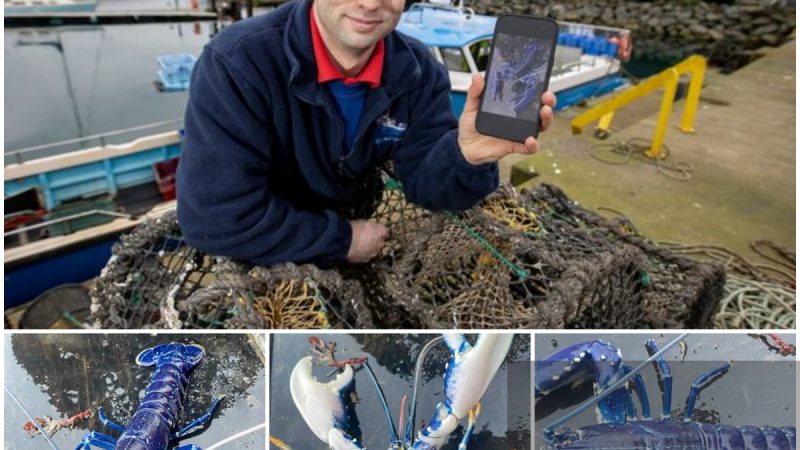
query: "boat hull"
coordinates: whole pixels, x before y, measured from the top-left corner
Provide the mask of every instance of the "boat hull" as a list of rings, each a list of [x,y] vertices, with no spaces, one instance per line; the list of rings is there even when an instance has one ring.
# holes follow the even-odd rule
[[[22,5],[16,6],[8,5],[4,5],[4,12],[6,15],[21,14],[42,14],[65,13],[79,13],[94,12],[98,6],[98,2],[78,2],[74,3],[70,3],[45,5]]]
[[[627,81],[620,75],[615,74],[607,77],[592,81],[570,88],[555,92],[558,100],[556,110],[561,110],[593,97],[601,96],[626,85]],[[452,108],[456,118],[460,116],[463,110],[466,99],[466,92],[462,91],[452,90],[451,95]]]
[[[108,261],[111,255],[111,248],[117,240],[117,236],[82,246],[60,254],[42,258],[37,260],[14,268],[6,267],[4,277],[4,309],[12,308],[35,298],[49,289],[63,284],[74,283],[83,283],[97,276]]]

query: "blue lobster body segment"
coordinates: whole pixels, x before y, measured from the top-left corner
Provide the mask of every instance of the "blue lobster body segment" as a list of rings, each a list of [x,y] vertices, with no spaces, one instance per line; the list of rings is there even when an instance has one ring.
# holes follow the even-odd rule
[[[117,440],[94,431],[86,436],[76,449],[88,450],[93,447],[112,450],[168,450],[170,442],[181,437],[209,420],[221,400],[217,399],[206,413],[177,432],[171,430],[177,426],[188,381],[188,374],[204,357],[204,349],[198,345],[186,345],[179,343],[171,343],[157,346],[143,351],[136,358],[137,364],[144,367],[155,366],[156,370],[141,402],[128,425],[124,427],[109,420],[100,408],[99,413],[100,419],[103,424],[122,433]],[[179,447],[179,450],[201,450],[193,445]]]
[[[796,434],[794,427],[779,428],[765,427],[737,427],[729,425],[673,422],[666,420],[601,424],[588,426],[567,434],[561,435],[553,445],[560,449],[594,449],[598,450],[653,449],[713,450],[740,449],[795,450]]]
[[[614,391],[607,397],[596,402],[604,423],[582,427],[576,430],[564,429],[556,433],[553,428],[557,421],[542,431],[549,448],[562,449],[603,449],[610,450],[643,449],[721,450],[725,449],[796,450],[796,427],[781,428],[699,423],[691,421],[695,403],[702,387],[730,369],[732,364],[726,364],[701,374],[693,381],[688,397],[684,421],[670,421],[672,390],[672,375],[669,365],[658,352],[655,342],[650,340],[645,345],[653,355],[657,372],[662,382],[663,420],[649,420],[649,400],[640,374],[636,373],[631,378],[641,403],[644,420],[638,420],[629,388],[624,386]],[[571,345],[536,363],[535,385],[537,398],[563,386],[591,381],[595,382],[595,394],[600,394],[621,378],[635,370],[623,364],[619,350],[610,343],[597,340]]]

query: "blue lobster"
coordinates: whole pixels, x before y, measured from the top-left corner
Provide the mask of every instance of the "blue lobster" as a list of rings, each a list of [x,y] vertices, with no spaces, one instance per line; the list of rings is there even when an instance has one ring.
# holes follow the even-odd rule
[[[458,449],[465,449],[474,429],[475,420],[480,411],[480,400],[508,353],[513,338],[512,334],[495,334],[481,335],[473,347],[462,335],[450,334],[443,338],[451,353],[444,380],[445,399],[437,405],[436,411],[426,427],[412,441],[415,405],[415,397],[411,403],[411,415],[403,438],[398,436],[381,390],[367,362],[363,363],[380,396],[391,432],[390,450],[436,450],[444,445],[452,432],[456,430],[461,419],[468,418],[468,425]],[[312,357],[305,357],[297,363],[290,377],[290,390],[296,406],[311,430],[333,450],[362,450],[362,445],[346,433],[349,423],[346,405],[346,395],[354,377],[354,370],[347,364],[337,378],[328,383],[320,383],[311,375]],[[415,379],[415,393],[419,370],[428,350],[442,339],[437,338],[427,344],[418,357]]]
[[[541,61],[535,58],[535,56],[541,56],[546,49],[542,44],[535,42],[529,42],[522,48],[523,55],[516,61],[507,65],[502,75],[500,75],[502,79],[513,82],[514,89],[512,89],[515,93],[511,100],[513,110],[518,114],[527,108],[535,98],[538,91],[536,88],[543,78],[547,66],[548,60]]]
[[[156,346],[141,352],[136,359],[137,364],[144,367],[155,366],[156,370],[141,402],[126,428],[106,418],[102,408],[98,409],[99,420],[106,426],[121,433],[118,439],[96,432],[88,433],[75,450],[89,450],[92,446],[105,450],[167,450],[172,443],[210,420],[221,399],[215,400],[207,412],[176,432],[170,432],[177,424],[188,381],[187,375],[204,357],[204,349],[198,345],[186,345],[179,343],[170,343]],[[195,445],[184,445],[176,450],[202,450]]]
[[[704,385],[730,369],[731,364],[724,364],[697,377],[692,384],[688,397],[683,421],[671,421],[672,374],[669,364],[661,357],[654,341],[648,340],[646,344],[648,350],[653,356],[662,385],[662,420],[650,420],[650,407],[642,376],[623,362],[620,349],[600,339],[571,345],[537,362],[535,370],[535,397],[539,398],[558,388],[591,380],[595,387],[595,394],[604,395],[597,403],[598,415],[604,423],[583,427],[576,430],[566,429],[556,434],[550,426],[542,431],[549,449],[627,449],[650,448],[693,449],[759,449],[794,450],[796,446],[796,427],[784,428],[707,424],[690,421],[697,397]],[[642,419],[638,418],[632,395],[624,382],[618,389],[611,386],[624,378],[630,376],[641,407]]]

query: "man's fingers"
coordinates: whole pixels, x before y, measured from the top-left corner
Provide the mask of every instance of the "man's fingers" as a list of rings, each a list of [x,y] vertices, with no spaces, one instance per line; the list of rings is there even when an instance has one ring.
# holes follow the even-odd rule
[[[530,136],[525,140],[524,147],[524,153],[531,154],[535,153],[537,152],[539,148],[539,143],[534,137]]]
[[[535,138],[529,136],[524,143],[515,142],[511,145],[509,150],[506,154],[514,153],[525,154],[532,154],[538,151],[539,145]]]
[[[473,73],[470,86],[467,93],[467,97],[464,109],[462,113],[478,112],[480,97],[484,87],[484,79],[482,75]]]
[[[557,103],[557,99],[555,95],[552,91],[546,91],[542,96],[541,101],[542,99],[542,104],[545,105],[549,106],[553,109],[554,109]]]
[[[540,112],[541,124],[540,130],[545,131],[549,128],[552,123],[553,119],[553,111],[551,107],[546,105],[541,108]]]

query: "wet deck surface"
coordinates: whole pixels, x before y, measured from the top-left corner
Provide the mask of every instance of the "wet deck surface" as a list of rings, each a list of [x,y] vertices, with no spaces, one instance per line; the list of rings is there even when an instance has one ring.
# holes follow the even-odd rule
[[[138,367],[134,361],[141,350],[167,342],[198,343],[206,349],[206,357],[191,373],[180,424],[184,425],[205,412],[215,398],[225,396],[209,425],[181,440],[181,444],[195,444],[201,447],[207,447],[233,434],[264,422],[265,388],[265,370],[262,360],[250,344],[246,335],[195,335],[190,339],[177,335],[117,334],[41,334],[18,334],[5,337],[5,384],[31,415],[39,417],[48,415],[56,419],[64,419],[88,408],[103,407],[110,419],[122,424],[127,423],[133,414],[153,373],[153,369]],[[42,436],[29,437],[23,428],[27,418],[6,393],[5,408],[5,449],[51,448]],[[104,427],[96,416],[77,422],[73,430],[59,430],[51,439],[60,449],[74,449],[88,431],[96,431],[116,437],[117,433]],[[266,448],[264,431],[262,429],[223,447],[231,449],[262,449]]]
[[[527,335],[518,335],[513,342],[508,358],[493,380],[483,398],[481,413],[476,423],[475,432],[468,447],[477,450],[492,449],[497,450],[526,449],[530,447],[530,369],[530,343]],[[314,334],[326,341],[336,341],[336,360],[367,356],[385,395],[396,425],[399,418],[401,398],[406,394],[410,403],[413,390],[413,376],[415,356],[434,335],[363,335],[330,335]],[[321,450],[327,447],[309,429],[297,410],[289,392],[289,379],[295,364],[309,353],[308,334],[281,334],[271,337],[270,402],[270,433],[296,450]],[[365,370],[358,370],[355,375],[355,389],[358,397],[354,419],[360,425],[362,446],[371,449],[385,449],[390,441],[389,429],[377,396]],[[436,345],[428,355],[423,367],[418,397],[417,422],[429,420],[438,402],[442,401],[443,374],[449,353],[444,345]],[[455,450],[461,438],[466,420],[451,436],[450,440],[443,450]],[[315,368],[314,375],[322,382],[329,382],[330,368]]]
[[[532,167],[540,175],[522,187],[544,182],[558,185],[573,199],[590,209],[609,207],[619,211],[632,220],[642,234],[655,241],[673,241],[689,244],[710,244],[723,246],[747,258],[763,263],[749,247],[752,241],[766,239],[793,250],[795,246],[795,187],[796,97],[795,40],[780,47],[763,49],[764,56],[731,75],[722,75],[713,68],[707,72],[695,124],[696,134],[684,134],[677,129],[684,102],[679,100],[674,106],[665,141],[673,154],[666,162],[687,161],[696,167],[689,182],[674,181],[663,176],[654,165],[637,162],[622,166],[605,164],[590,157],[589,150],[593,143],[652,137],[656,123],[662,91],[636,101],[619,112],[612,125],[615,133],[605,141],[592,138],[594,124],[585,128],[582,135],[572,136],[569,121],[586,108],[571,108],[557,114],[553,128],[541,136],[542,151],[535,156],[507,158],[501,165],[501,174],[508,178],[513,163],[523,168]]]
[[[796,376],[797,366],[794,356],[783,356],[770,349],[763,341],[746,334],[689,334],[684,340],[686,347],[685,355],[678,345],[668,350],[664,357],[671,367],[673,378],[672,403],[672,417],[682,420],[689,391],[693,380],[702,373],[732,361],[731,368],[704,388],[697,399],[693,420],[704,423],[782,427],[796,425]],[[613,344],[621,350],[624,363],[634,367],[649,357],[644,346],[647,339],[654,339],[660,349],[680,334],[602,334],[574,334],[566,335],[536,334],[535,357],[537,361],[572,344],[593,339],[600,339]],[[593,396],[591,382],[579,386],[559,389],[536,401],[535,412],[535,449],[543,444],[541,429],[565,415]],[[662,404],[661,393],[655,368],[649,364],[642,372],[651,408],[651,417],[658,420],[661,416]],[[596,410],[593,406],[565,425],[572,429],[597,424]],[[796,344],[796,335],[780,334],[781,339],[790,344]],[[639,401],[634,397],[636,408],[641,412]]]

